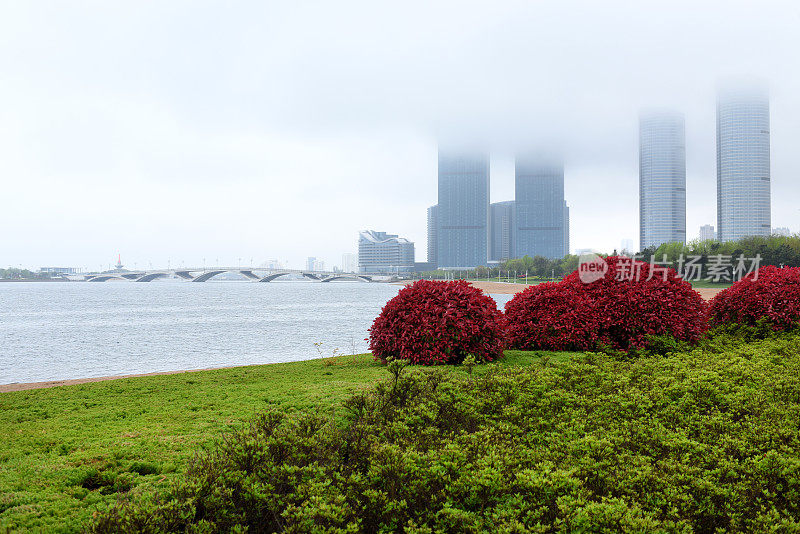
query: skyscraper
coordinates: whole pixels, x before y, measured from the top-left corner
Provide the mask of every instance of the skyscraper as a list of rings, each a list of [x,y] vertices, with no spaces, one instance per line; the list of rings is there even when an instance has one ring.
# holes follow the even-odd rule
[[[437,226],[437,263],[439,267],[450,268],[473,268],[487,263],[488,256],[489,202],[489,155],[478,153],[450,153],[440,150],[438,161],[438,195]]]
[[[513,237],[515,201],[504,201],[490,204],[490,255],[489,259],[493,261],[500,261],[514,258],[514,242]]]
[[[686,243],[686,182],[685,159],[685,128],[683,114],[663,111],[644,114],[640,117],[640,155],[639,160],[640,194],[640,249],[659,246],[664,243],[675,242]]]
[[[568,255],[570,252],[570,209],[565,200],[564,203],[564,228],[563,232],[564,236],[564,255]]]
[[[357,264],[357,255],[352,253],[342,253],[342,272],[348,273],[352,273],[356,272]]]
[[[438,267],[437,253],[438,241],[437,221],[438,205],[435,205],[428,208],[427,213],[427,261],[429,265],[435,269]]]
[[[770,171],[770,134],[769,101],[767,91],[762,88],[740,86],[727,88],[719,93],[717,104],[717,231],[719,241],[729,241],[756,235],[769,235],[771,230]]]
[[[515,168],[515,205],[516,209],[514,234],[515,242],[514,254],[516,257],[529,256],[543,256],[549,258],[561,258],[568,253],[568,215],[565,210],[564,189],[564,169],[561,163],[556,164],[531,157],[517,157]]]

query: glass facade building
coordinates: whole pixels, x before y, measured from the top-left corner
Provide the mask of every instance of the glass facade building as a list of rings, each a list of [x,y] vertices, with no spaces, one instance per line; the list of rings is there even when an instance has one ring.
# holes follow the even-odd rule
[[[568,255],[570,252],[570,209],[565,200],[563,205],[564,213],[564,255]]]
[[[397,235],[368,230],[360,232],[358,243],[358,258],[359,272],[363,273],[384,274],[399,274],[413,272],[415,258],[414,243]]]
[[[640,116],[639,168],[640,188],[640,249],[659,246],[664,243],[675,242],[686,243],[686,177],[685,154],[685,127],[683,114],[674,112],[652,112]]]
[[[435,269],[438,265],[437,255],[438,240],[437,221],[438,205],[428,207],[427,214],[427,263],[431,265]]]
[[[481,153],[450,153],[440,150],[438,160],[438,207],[436,211],[437,265],[442,268],[466,269],[486,264],[488,259],[489,224],[489,156]]]
[[[490,205],[490,255],[489,259],[493,261],[501,261],[514,258],[514,241],[513,237],[515,206],[515,201],[496,202]]]
[[[515,221],[514,236],[515,242],[514,253],[515,257],[532,256],[543,256],[549,258],[561,258],[567,254],[569,234],[568,225],[568,215],[564,198],[564,168],[562,163],[555,164],[544,162],[536,158],[525,158],[517,157],[515,167]]]
[[[756,235],[769,235],[771,230],[770,135],[769,102],[767,91],[761,88],[736,87],[723,90],[718,94],[717,109],[717,236],[720,241],[729,241]]]

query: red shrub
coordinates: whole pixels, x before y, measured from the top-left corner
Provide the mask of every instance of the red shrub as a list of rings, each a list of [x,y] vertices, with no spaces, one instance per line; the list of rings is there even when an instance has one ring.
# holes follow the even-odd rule
[[[697,342],[706,328],[706,305],[701,296],[686,282],[677,277],[675,271],[655,272],[650,277],[650,265],[622,257],[610,257],[605,259],[608,269],[603,277],[588,284],[581,281],[577,270],[559,283],[534,286],[515,296],[506,306],[509,346],[521,349],[576,350],[593,350],[602,344],[620,350],[636,349],[645,346],[649,335],[668,335],[682,341]]]
[[[710,303],[709,313],[712,325],[718,325],[729,323],[755,325],[759,319],[765,319],[774,330],[785,330],[794,328],[800,325],[800,268],[780,268],[773,266],[767,266],[758,270],[757,276],[753,273],[717,294]]]
[[[503,348],[503,317],[494,300],[464,281],[445,282],[423,280],[401,289],[398,294],[386,304],[370,329],[370,348],[376,359],[385,361],[389,357],[409,360],[413,363],[430,365],[461,362],[469,354],[473,354],[478,361],[490,361],[501,356]]]
[[[590,309],[586,300],[580,298],[572,286],[561,283],[543,283],[528,288],[514,297],[505,307],[507,330],[507,340],[510,347],[526,350],[540,349],[559,350],[587,349],[596,345],[597,340],[589,322],[584,319],[590,316]]]

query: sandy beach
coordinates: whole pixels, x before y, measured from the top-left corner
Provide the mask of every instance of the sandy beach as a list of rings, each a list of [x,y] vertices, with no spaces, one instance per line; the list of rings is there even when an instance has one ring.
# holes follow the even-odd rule
[[[520,292],[531,286],[532,284],[511,283],[505,282],[481,281],[471,281],[471,285],[480,289],[489,294],[515,294]],[[695,290],[706,300],[709,300],[722,290],[718,288],[699,288]],[[414,281],[397,282],[403,285],[410,285]]]

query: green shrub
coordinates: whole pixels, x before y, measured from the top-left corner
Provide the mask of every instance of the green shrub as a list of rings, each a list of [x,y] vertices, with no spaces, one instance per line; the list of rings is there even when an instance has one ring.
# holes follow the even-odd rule
[[[656,356],[657,355],[665,356],[671,353],[677,353],[691,351],[691,346],[684,341],[678,340],[671,336],[665,335],[651,335],[646,338],[645,347],[644,345],[643,354]]]
[[[366,532],[590,531],[594,532],[645,531],[702,532],[729,531],[797,531],[800,527],[800,339],[796,336],[728,346],[724,352],[703,349],[624,361],[598,352],[578,356],[567,362],[507,371],[493,365],[484,376],[461,377],[438,370],[409,370],[400,361],[391,366],[392,377],[366,393],[355,395],[345,403],[346,415],[266,413],[257,418],[247,429],[225,435],[214,449],[195,458],[182,485],[158,500],[125,500],[93,520],[91,532],[217,531]]]
[[[133,473],[136,473],[143,476],[154,474],[159,474],[161,470],[158,464],[152,462],[138,461],[134,461],[130,466],[128,470]]]

